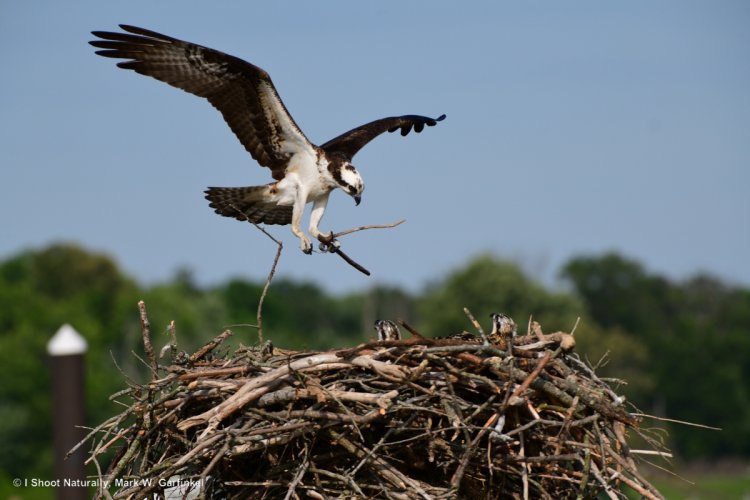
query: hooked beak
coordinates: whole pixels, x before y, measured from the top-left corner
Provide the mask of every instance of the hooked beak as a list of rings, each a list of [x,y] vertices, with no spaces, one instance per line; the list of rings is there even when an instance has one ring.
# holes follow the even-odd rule
[[[355,195],[353,196],[355,203],[355,205],[358,206],[360,204],[361,200],[361,196],[359,195]]]

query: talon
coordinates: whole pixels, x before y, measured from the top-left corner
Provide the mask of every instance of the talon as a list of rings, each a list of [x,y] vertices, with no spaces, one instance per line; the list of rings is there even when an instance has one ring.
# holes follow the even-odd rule
[[[301,238],[300,241],[300,245],[302,252],[309,255],[312,254],[313,247],[309,239],[305,238]]]
[[[333,231],[328,232],[330,233],[324,234],[319,234],[318,237],[319,241],[324,244],[329,245],[334,238],[333,235]]]
[[[334,235],[333,230],[327,234],[321,234],[318,238],[320,242],[319,247],[320,251],[326,253],[334,253],[341,246],[338,240],[334,239]]]
[[[324,253],[335,253],[340,247],[341,246],[338,240],[333,240],[329,243],[325,243],[321,242],[319,246],[320,251]]]

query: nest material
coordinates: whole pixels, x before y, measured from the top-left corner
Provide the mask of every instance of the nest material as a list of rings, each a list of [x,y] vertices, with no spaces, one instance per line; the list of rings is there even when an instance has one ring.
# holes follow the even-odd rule
[[[90,458],[100,470],[100,496],[143,498],[180,484],[191,499],[197,492],[208,498],[593,498],[602,493],[612,498],[621,497],[625,485],[647,498],[662,498],[638,471],[625,434],[639,433],[638,419],[624,408],[623,400],[570,350],[575,343],[569,334],[544,335],[536,324],[533,336],[486,340],[468,335],[444,339],[426,339],[418,335],[406,340],[370,342],[354,348],[317,352],[280,351],[269,348],[242,348],[230,355],[217,353],[219,344],[231,334],[228,330],[191,356],[174,355],[170,367],[159,366],[150,384],[134,386],[113,396],[126,401],[127,410],[96,427],[87,438],[93,445]],[[106,472],[99,465],[103,453],[119,447]],[[148,340],[146,352],[157,367]]]

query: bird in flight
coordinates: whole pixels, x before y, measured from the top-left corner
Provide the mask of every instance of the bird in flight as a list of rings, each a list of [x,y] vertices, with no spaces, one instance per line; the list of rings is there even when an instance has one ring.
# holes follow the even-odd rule
[[[301,249],[308,254],[312,252],[312,243],[300,227],[306,203],[313,203],[309,223],[309,234],[316,239],[322,234],[318,227],[326,208],[331,191],[340,187],[359,204],[364,187],[363,179],[351,162],[355,153],[380,134],[399,130],[403,137],[413,130],[418,133],[444,119],[445,115],[435,118],[416,115],[406,115],[379,119],[348,131],[319,146],[311,143],[292,118],[278,94],[268,73],[252,64],[222,52],[134,26],[119,25],[124,32],[92,31],[98,39],[88,43],[99,49],[96,53],[101,56],[123,60],[116,65],[151,77],[208,100],[223,116],[228,125],[251,156],[262,166],[270,168],[274,182],[259,186],[237,187],[209,187],[205,192],[211,208],[221,215],[255,223],[290,225],[293,234],[299,238]]]

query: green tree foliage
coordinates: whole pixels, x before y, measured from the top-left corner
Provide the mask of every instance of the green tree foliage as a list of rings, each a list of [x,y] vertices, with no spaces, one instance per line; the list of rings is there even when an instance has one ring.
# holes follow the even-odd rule
[[[53,333],[64,323],[72,324],[86,339],[89,347],[86,356],[87,413],[91,422],[101,422],[116,410],[107,396],[122,388],[123,378],[118,369],[141,381],[146,368],[131,352],[142,353],[142,336],[136,301],[146,299],[155,344],[161,346],[169,341],[165,334],[170,320],[176,319],[181,342],[187,348],[194,347],[219,331],[226,317],[226,308],[217,292],[202,290],[191,284],[188,273],[180,270],[172,282],[143,290],[131,279],[125,276],[108,256],[88,252],[71,244],[56,244],[38,251],[27,251],[0,263],[0,377],[9,383],[0,384],[0,438],[4,452],[0,456],[0,468],[14,477],[51,478],[51,409],[49,372],[46,360],[46,345]]]
[[[513,315],[522,333],[531,314],[547,331],[570,330],[580,317],[576,332],[579,352],[594,362],[609,351],[608,363],[601,372],[628,381],[625,391],[640,407],[671,417],[724,427],[720,434],[677,425],[670,430],[675,448],[686,457],[733,455],[750,456],[750,396],[746,382],[750,375],[750,290],[729,286],[709,276],[700,276],[680,284],[647,272],[639,263],[614,254],[574,259],[562,270],[574,293],[551,291],[533,280],[516,265],[488,255],[480,256],[414,295],[392,287],[378,286],[362,292],[334,297],[316,284],[277,278],[268,291],[262,311],[265,337],[283,348],[323,348],[352,345],[373,338],[373,320],[403,318],[429,336],[474,330],[462,312],[468,306],[485,328],[489,328],[488,314],[497,311]],[[146,380],[146,368],[132,353],[143,353],[137,300],[146,300],[156,350],[169,342],[167,327],[174,319],[180,348],[189,352],[226,328],[233,329],[235,345],[257,343],[256,315],[264,284],[237,278],[209,289],[196,284],[189,270],[179,269],[170,281],[143,288],[122,273],[110,257],[67,244],[56,244],[43,249],[26,251],[0,262],[0,376],[5,383],[0,384],[0,477],[51,477],[50,388],[45,346],[51,335],[64,323],[70,323],[88,339],[87,382],[89,422],[100,422],[118,410],[107,398],[125,383],[120,369],[136,380]]]
[[[417,322],[418,317],[416,300],[412,295],[398,288],[380,285],[372,287],[362,295],[362,324],[363,340],[375,339],[374,322],[379,319],[404,320],[413,325]]]
[[[598,323],[605,327],[618,326],[637,335],[647,335],[647,331],[666,325],[673,320],[680,300],[669,282],[662,277],[649,275],[639,263],[625,258],[612,252],[601,257],[591,258],[576,258],[567,263],[562,272],[563,277],[571,281],[576,291],[588,306],[590,313]]]
[[[531,315],[547,329],[569,331],[584,308],[583,304],[568,294],[549,292],[529,278],[513,263],[502,261],[487,254],[476,258],[463,267],[451,273],[445,279],[430,286],[418,301],[420,326],[427,335],[445,335],[473,329],[463,311],[463,307],[468,307],[479,321],[487,327],[489,323],[488,316],[494,312],[502,312],[516,319],[521,330],[525,332],[527,320]]]
[[[112,371],[109,349],[120,345],[121,324],[127,299],[132,300],[135,284],[121,275],[115,264],[107,256],[88,253],[75,246],[60,244],[38,251],[25,252],[0,264],[0,376],[5,382],[0,387],[0,439],[5,453],[0,454],[0,467],[16,477],[31,477],[32,473],[40,474],[51,466],[50,387],[46,358],[46,344],[53,333],[64,323],[71,323],[88,338],[90,352],[87,358],[87,382],[89,393],[101,395],[103,390],[109,392],[119,385],[113,377],[97,378],[96,373]],[[101,406],[90,399],[89,414],[102,418]]]
[[[723,432],[698,431],[694,428],[676,425],[670,429],[672,440],[680,456],[691,458],[709,455],[750,456],[750,394],[747,382],[750,370],[750,291],[728,286],[709,276],[699,276],[681,283],[672,282],[660,276],[649,274],[640,264],[616,254],[577,258],[569,262],[562,272],[585,302],[594,320],[600,324],[618,330],[622,336],[636,342],[644,356],[634,360],[639,372],[650,376],[652,389],[647,393],[636,391],[629,394],[641,408],[664,416],[723,428]]]
[[[325,293],[323,289],[313,283],[305,282],[301,283],[282,278],[274,280],[263,303],[262,314],[263,325],[267,338],[271,338],[276,345],[294,348],[323,348],[350,343],[353,339],[361,340],[361,296],[355,296],[335,298]],[[237,325],[257,325],[258,304],[264,286],[239,279],[233,279],[226,285],[219,288],[219,293],[223,298],[229,309],[229,323]],[[257,330],[253,327],[242,330],[242,339],[245,344],[254,343],[257,338]]]
[[[489,255],[482,255],[472,260],[465,266],[454,271],[443,280],[430,286],[418,301],[420,327],[429,335],[446,335],[464,330],[475,331],[463,311],[467,306],[488,332],[491,327],[488,317],[491,312],[504,312],[517,320],[520,334],[526,332],[530,315],[542,325],[544,332],[571,331],[576,324],[577,351],[596,363],[601,359],[607,361],[603,373],[628,381],[628,396],[647,394],[653,387],[653,379],[646,368],[650,359],[648,350],[628,333],[614,323],[605,329],[587,314],[586,302],[568,293],[551,292],[525,275],[518,265]]]

